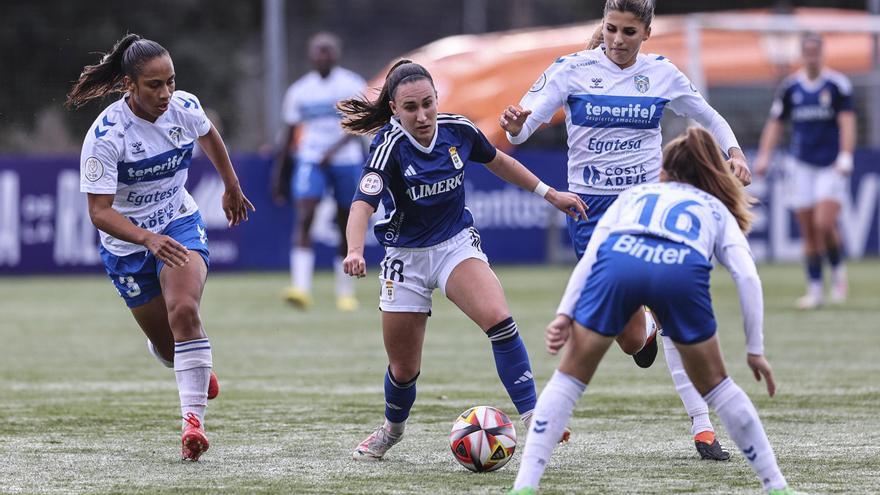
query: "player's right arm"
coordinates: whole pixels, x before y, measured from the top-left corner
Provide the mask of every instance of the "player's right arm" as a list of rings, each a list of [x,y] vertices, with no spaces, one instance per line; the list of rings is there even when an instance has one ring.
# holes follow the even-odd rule
[[[784,130],[784,121],[788,116],[791,110],[791,106],[786,95],[787,91],[785,85],[777,93],[772,104],[769,117],[762,131],[759,143],[759,147],[755,163],[755,173],[759,176],[765,176],[770,167],[772,154],[778,143]]]
[[[137,226],[130,221],[112,207],[116,194],[100,194],[88,193],[87,198],[89,215],[95,227],[117,239],[136,244],[142,245],[151,251],[156,258],[173,267],[181,266],[189,261],[187,249],[169,236],[157,234]]]
[[[346,274],[360,278],[366,276],[366,265],[364,255],[364,250],[366,233],[370,218],[374,211],[374,207],[365,201],[361,200],[354,200],[351,205],[345,234],[348,248],[348,252],[343,262],[343,269]]]
[[[508,140],[515,145],[525,142],[532,133],[544,123],[548,123],[556,112],[563,104],[567,96],[564,91],[567,86],[564,80],[567,74],[564,70],[567,66],[561,57],[545,71],[541,75],[524,96],[518,105],[510,105],[503,110],[499,123],[501,127],[506,131]]]
[[[290,183],[295,165],[292,155],[295,151],[294,146],[297,127],[301,120],[298,103],[298,94],[296,85],[292,85],[285,94],[282,106],[282,119],[285,123],[285,127],[281,137],[281,144],[274,159],[271,189],[273,200],[277,205],[284,205],[290,198]]]

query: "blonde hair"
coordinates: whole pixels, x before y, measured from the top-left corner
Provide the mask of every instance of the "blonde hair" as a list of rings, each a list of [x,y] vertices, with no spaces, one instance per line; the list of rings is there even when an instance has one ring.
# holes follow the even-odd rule
[[[669,180],[690,184],[718,198],[727,208],[735,218],[740,229],[746,234],[749,230],[754,216],[748,209],[758,202],[755,198],[747,194],[739,181],[733,174],[729,166],[721,154],[719,146],[711,134],[703,128],[689,127],[685,134],[668,143],[664,149],[662,167]]]

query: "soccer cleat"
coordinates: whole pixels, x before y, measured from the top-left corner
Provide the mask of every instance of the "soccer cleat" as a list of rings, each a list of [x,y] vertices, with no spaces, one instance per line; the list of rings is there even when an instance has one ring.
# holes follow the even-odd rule
[[[822,296],[818,295],[809,293],[799,298],[796,302],[797,309],[804,310],[811,310],[820,308],[823,304]]]
[[[339,296],[336,302],[336,306],[339,311],[346,312],[350,312],[355,311],[359,308],[359,303],[357,299],[353,296]]]
[[[289,287],[283,292],[282,297],[284,300],[296,308],[301,310],[305,310],[310,308],[312,304],[311,296],[307,292],[295,287]]]
[[[694,441],[696,449],[703,460],[707,460],[726,461],[730,459],[730,453],[722,448],[720,444],[717,440],[713,431],[703,431],[694,436]]]
[[[377,461],[381,460],[387,451],[393,446],[401,440],[402,434],[394,436],[382,425],[377,428],[365,439],[358,445],[352,455],[352,459],[359,460]]]
[[[209,443],[201,423],[196,415],[188,412],[184,419],[186,423],[183,430],[181,442],[182,442],[182,448],[181,459],[195,462],[199,460],[200,456],[209,449]]]
[[[768,495],[808,495],[804,492],[796,491],[789,487],[786,487],[782,489],[773,489],[769,490]]]
[[[517,490],[512,488],[507,495],[536,495],[537,491],[531,487],[525,487]]]
[[[656,330],[648,339],[643,348],[632,355],[635,362],[640,368],[648,368],[652,365],[656,358],[658,352],[657,335]]]
[[[215,398],[219,395],[220,389],[219,383],[216,374],[211,370],[207,394],[207,398],[210,400]]]

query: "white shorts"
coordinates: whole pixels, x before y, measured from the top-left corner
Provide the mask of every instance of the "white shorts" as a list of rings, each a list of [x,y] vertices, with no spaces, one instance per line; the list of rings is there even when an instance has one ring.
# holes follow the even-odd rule
[[[380,288],[379,306],[382,311],[391,312],[413,312],[430,314],[432,306],[432,292],[437,287],[445,294],[445,286],[454,268],[466,259],[475,258],[488,263],[487,256],[480,250],[480,236],[475,227],[469,227],[444,242],[425,248],[410,248],[388,247],[381,263],[379,276]]]
[[[787,177],[790,194],[788,202],[789,206],[794,209],[802,209],[814,206],[821,201],[831,200],[843,205],[846,199],[849,185],[849,177],[841,174],[831,165],[824,167],[812,165],[801,161],[791,156],[788,162],[788,172]]]

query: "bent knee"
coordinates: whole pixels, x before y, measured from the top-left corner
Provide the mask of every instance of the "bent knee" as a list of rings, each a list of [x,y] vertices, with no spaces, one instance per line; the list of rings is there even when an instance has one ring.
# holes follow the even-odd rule
[[[195,328],[197,329],[201,327],[199,308],[198,303],[194,300],[190,301],[183,301],[172,304],[168,307],[169,322],[173,330],[190,329]]]

